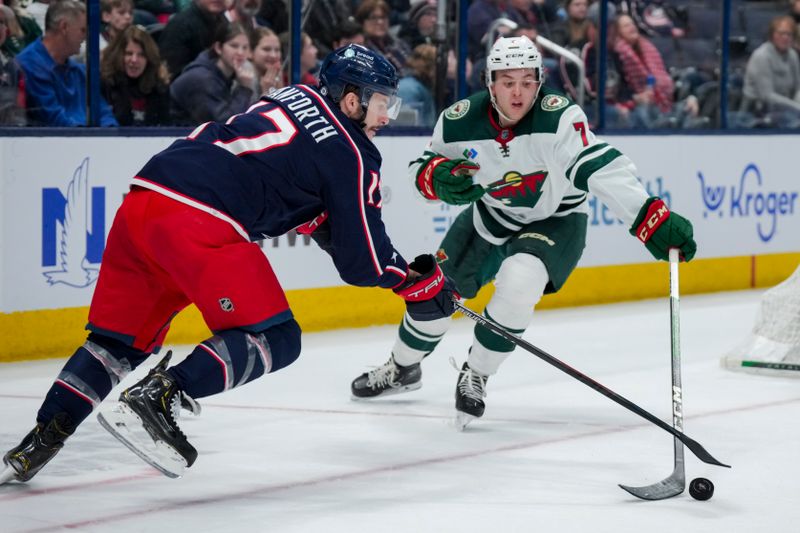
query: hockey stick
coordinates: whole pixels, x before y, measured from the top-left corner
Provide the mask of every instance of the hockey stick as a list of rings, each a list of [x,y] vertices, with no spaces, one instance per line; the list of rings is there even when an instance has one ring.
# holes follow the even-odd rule
[[[517,336],[507,331],[489,319],[477,313],[466,307],[456,300],[454,306],[466,316],[486,328],[543,360],[612,400],[622,406],[677,437],[682,442],[702,461],[706,463],[730,468],[731,467],[717,460],[698,443],[680,431],[659,419],[634,403],[537,347]]]
[[[673,247],[669,252],[670,274],[670,328],[671,350],[672,396],[672,405],[673,427],[679,431],[683,431],[683,416],[680,345],[679,284],[678,270],[679,256],[679,250]],[[622,489],[639,498],[647,500],[661,500],[676,496],[682,493],[685,488],[685,466],[683,444],[677,436],[674,440],[674,470],[670,476],[654,484],[639,487],[619,485]]]

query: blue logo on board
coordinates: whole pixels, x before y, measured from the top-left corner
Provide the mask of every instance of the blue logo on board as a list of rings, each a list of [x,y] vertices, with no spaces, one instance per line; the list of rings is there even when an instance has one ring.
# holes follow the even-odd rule
[[[89,159],[85,158],[74,172],[67,185],[65,195],[60,188],[42,188],[42,266],[43,274],[49,285],[62,284],[77,288],[87,287],[96,281],[105,243],[105,187],[89,187]]]
[[[702,172],[698,171],[697,175],[700,182],[701,194],[705,209],[703,215],[705,219],[714,214],[719,218],[755,218],[756,222],[756,230],[761,242],[769,242],[775,235],[778,230],[778,222],[780,218],[795,214],[799,191],[765,191],[765,180],[756,164],[750,163],[743,170],[738,184],[729,187],[711,185]]]

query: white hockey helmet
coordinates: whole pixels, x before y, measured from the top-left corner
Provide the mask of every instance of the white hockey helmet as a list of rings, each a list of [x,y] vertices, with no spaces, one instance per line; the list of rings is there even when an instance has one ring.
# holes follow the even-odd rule
[[[494,44],[486,60],[486,83],[488,88],[494,81],[494,73],[501,70],[522,69],[534,69],[536,80],[541,84],[544,80],[544,74],[542,58],[541,54],[532,41],[526,36],[518,37],[500,37]]]

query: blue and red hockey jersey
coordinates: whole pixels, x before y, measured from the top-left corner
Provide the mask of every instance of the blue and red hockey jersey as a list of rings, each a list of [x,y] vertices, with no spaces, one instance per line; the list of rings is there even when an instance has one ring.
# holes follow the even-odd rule
[[[327,211],[331,238],[329,252],[342,279],[348,284],[389,288],[399,285],[407,275],[407,263],[394,248],[381,220],[380,153],[360,127],[314,88],[296,84],[265,96],[245,113],[234,116],[224,123],[209,122],[198,126],[187,138],[178,140],[150,160],[133,180],[133,185],[150,189],[201,209],[227,221],[245,238],[251,240],[281,235]]]

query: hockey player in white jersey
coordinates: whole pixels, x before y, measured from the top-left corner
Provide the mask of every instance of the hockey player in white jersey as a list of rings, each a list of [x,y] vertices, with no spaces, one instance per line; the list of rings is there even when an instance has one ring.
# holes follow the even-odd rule
[[[528,37],[499,38],[487,59],[485,90],[453,104],[440,115],[426,152],[410,164],[411,176],[423,197],[455,205],[470,204],[451,225],[436,255],[443,271],[455,282],[462,297],[471,299],[481,287],[494,280],[495,290],[483,314],[513,333],[522,334],[532,321],[533,309],[543,294],[558,292],[574,269],[584,250],[588,216],[587,195],[590,191],[603,201],[658,260],[667,260],[669,248],[678,247],[684,261],[691,260],[696,251],[691,222],[670,210],[659,197],[650,197],[636,177],[634,164],[615,148],[593,136],[583,110],[562,95],[543,87],[542,58]],[[421,323],[405,314],[388,362],[354,379],[351,388],[354,399],[366,399],[421,388],[421,360],[435,349],[450,325],[450,317]],[[487,379],[495,373],[515,346],[509,341],[476,324],[473,342],[456,384],[457,422],[461,428],[484,413]]]

